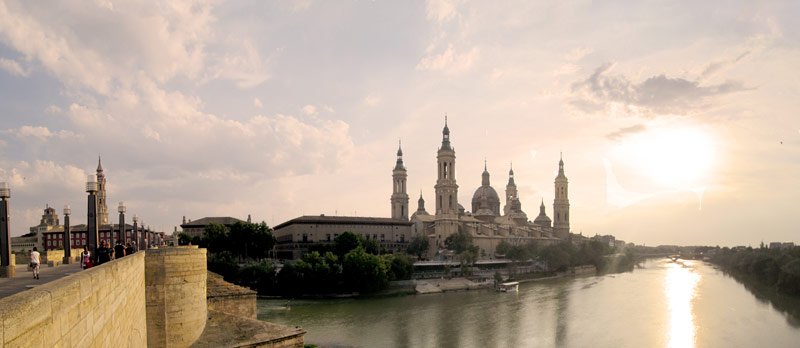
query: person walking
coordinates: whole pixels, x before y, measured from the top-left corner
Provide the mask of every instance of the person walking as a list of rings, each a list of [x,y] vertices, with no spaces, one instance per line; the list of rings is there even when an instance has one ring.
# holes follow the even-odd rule
[[[125,253],[127,255],[132,255],[135,251],[130,241],[126,244]]]
[[[88,250],[88,246],[84,246],[83,250],[81,254],[81,266],[83,270],[87,269],[92,267],[91,254]]]
[[[120,240],[117,240],[116,244],[114,247],[114,258],[116,259],[120,259],[126,255],[125,252],[125,248]]]
[[[33,275],[34,279],[39,279],[40,261],[40,254],[37,249],[37,247],[34,247],[32,251],[30,253],[30,266],[33,270]]]
[[[96,264],[99,265],[111,261],[111,256],[113,253],[113,249],[108,248],[107,244],[105,240],[103,240],[98,248],[97,247],[96,256],[97,261]]]

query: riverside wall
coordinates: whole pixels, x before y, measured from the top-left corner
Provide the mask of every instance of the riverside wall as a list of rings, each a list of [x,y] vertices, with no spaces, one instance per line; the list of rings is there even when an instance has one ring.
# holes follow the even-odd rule
[[[143,347],[147,345],[147,332],[145,310],[145,253],[142,252],[46,283],[0,300],[0,347],[111,347]]]

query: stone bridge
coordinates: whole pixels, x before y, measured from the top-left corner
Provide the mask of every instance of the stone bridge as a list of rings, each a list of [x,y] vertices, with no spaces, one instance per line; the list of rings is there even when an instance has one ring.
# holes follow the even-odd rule
[[[4,298],[0,299],[0,347],[280,347],[302,347],[305,331],[259,321],[255,318],[256,292],[228,283],[208,272],[206,266],[206,250],[191,246],[150,249],[86,270],[77,272]]]

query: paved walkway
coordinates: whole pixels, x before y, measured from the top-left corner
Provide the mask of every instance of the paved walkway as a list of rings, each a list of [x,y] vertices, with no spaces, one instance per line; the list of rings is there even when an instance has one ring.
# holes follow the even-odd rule
[[[68,265],[62,265],[55,267],[50,267],[46,265],[40,267],[40,279],[33,279],[33,273],[29,271],[27,265],[16,265],[16,276],[13,278],[0,278],[0,298],[8,297],[12,295],[63,277],[67,275],[81,271],[80,264],[76,262]]]

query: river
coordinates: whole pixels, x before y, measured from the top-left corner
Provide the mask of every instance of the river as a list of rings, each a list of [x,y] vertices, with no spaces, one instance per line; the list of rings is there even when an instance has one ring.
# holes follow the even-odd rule
[[[521,284],[518,293],[500,293],[489,290],[481,290],[385,298],[326,300],[292,300],[289,310],[284,307],[286,300],[258,300],[259,319],[307,329],[306,342],[325,347],[680,347],[800,347],[800,299],[777,295],[771,291],[733,278],[709,264],[699,261],[671,262],[665,259],[647,261],[633,272],[592,277],[566,278]]]

